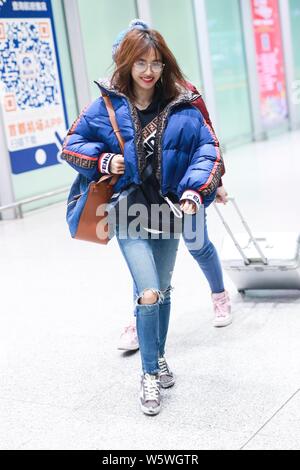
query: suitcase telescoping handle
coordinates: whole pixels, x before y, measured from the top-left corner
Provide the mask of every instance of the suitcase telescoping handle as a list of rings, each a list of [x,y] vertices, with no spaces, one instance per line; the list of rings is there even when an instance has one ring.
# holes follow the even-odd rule
[[[243,225],[255,247],[260,256],[262,262],[266,265],[268,264],[268,260],[264,255],[260,247],[252,233],[249,227],[237,205],[237,204],[234,198],[231,197],[227,199],[232,203],[238,214],[241,220]],[[236,247],[240,253],[246,265],[250,265],[251,261],[245,254],[242,248],[233,233],[221,212],[217,205],[215,201],[214,206],[218,214],[228,233],[232,239]]]

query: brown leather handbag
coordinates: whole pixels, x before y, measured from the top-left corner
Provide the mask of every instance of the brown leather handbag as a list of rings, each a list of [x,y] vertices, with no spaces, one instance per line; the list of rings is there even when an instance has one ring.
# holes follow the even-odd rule
[[[110,200],[113,194],[113,188],[120,176],[115,175],[107,175],[100,178],[99,182],[92,182],[89,187],[88,194],[85,205],[80,218],[76,234],[74,238],[105,245],[110,241],[107,214],[105,210],[105,206]],[[107,109],[110,121],[119,143],[122,153],[124,153],[124,141],[121,135],[116,119],[114,110],[109,96],[105,95],[102,95]]]

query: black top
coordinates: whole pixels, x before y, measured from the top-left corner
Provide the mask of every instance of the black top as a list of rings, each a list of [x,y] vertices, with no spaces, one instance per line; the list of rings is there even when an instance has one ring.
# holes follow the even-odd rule
[[[153,121],[166,106],[167,102],[163,100],[160,94],[156,93],[153,100],[147,108],[143,110],[138,110],[140,109],[136,108],[138,113],[142,128],[143,128],[152,121]]]
[[[141,176],[142,183],[138,187],[133,195],[132,203],[136,204],[140,203],[147,207],[148,211],[148,220],[141,224],[146,228],[162,232],[163,224],[162,219],[165,217],[170,220],[169,232],[173,233],[173,223],[174,215],[170,209],[169,205],[161,194],[160,187],[160,183],[157,179],[154,170],[155,153],[157,133],[157,127],[162,112],[169,102],[164,100],[159,89],[155,95],[153,100],[145,110],[141,110],[137,109],[138,116],[142,127],[144,150],[146,157],[146,167]],[[151,218],[151,207],[155,204],[162,211],[158,216],[153,213]],[[168,195],[173,202],[179,202],[174,195]]]
[[[160,232],[165,231],[163,221],[169,218],[170,224],[168,231],[174,234],[174,222],[173,224],[174,215],[170,209],[169,205],[161,194],[160,182],[156,179],[154,168],[157,127],[161,113],[165,108],[168,102],[162,98],[161,94],[157,91],[151,104],[144,110],[140,110],[136,107],[142,129],[144,150],[146,157],[146,167],[141,176],[142,182],[136,188],[127,198],[128,207],[138,204],[140,204],[147,208],[147,217],[145,220],[146,215],[138,214],[141,226],[147,229],[154,230]],[[153,205],[159,206],[160,211],[159,215],[153,211]],[[127,225],[136,217],[127,215]],[[174,195],[168,195],[173,202],[179,202]]]
[[[146,169],[141,176],[142,182],[140,189],[144,193],[143,197],[145,197],[150,204],[161,204],[166,201],[160,196],[160,182],[158,182],[154,173],[154,168],[156,133],[159,116],[165,107],[167,103],[163,101],[159,93],[156,93],[153,100],[145,110],[140,110],[137,108],[139,118],[143,132],[143,137],[144,151],[146,155]],[[153,126],[148,126],[151,122]]]

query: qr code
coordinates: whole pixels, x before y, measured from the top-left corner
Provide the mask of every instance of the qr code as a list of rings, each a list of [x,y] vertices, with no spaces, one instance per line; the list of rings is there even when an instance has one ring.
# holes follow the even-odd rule
[[[15,95],[16,103],[20,110],[26,110],[34,108],[40,108],[46,105],[53,105],[60,104],[60,96],[59,81],[57,75],[56,58],[53,44],[52,33],[50,22],[46,20],[38,21],[20,21],[8,20],[4,22],[0,20],[0,81],[4,84],[6,93],[10,93]]]

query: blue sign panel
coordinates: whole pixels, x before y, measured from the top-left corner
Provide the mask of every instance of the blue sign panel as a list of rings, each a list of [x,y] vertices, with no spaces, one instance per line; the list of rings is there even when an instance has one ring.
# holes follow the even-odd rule
[[[61,138],[65,133],[68,126],[55,33],[51,4],[50,0],[38,1],[24,1],[0,0],[0,99],[8,148],[10,156],[13,174],[18,174],[54,165],[61,163],[59,158],[61,143]]]

